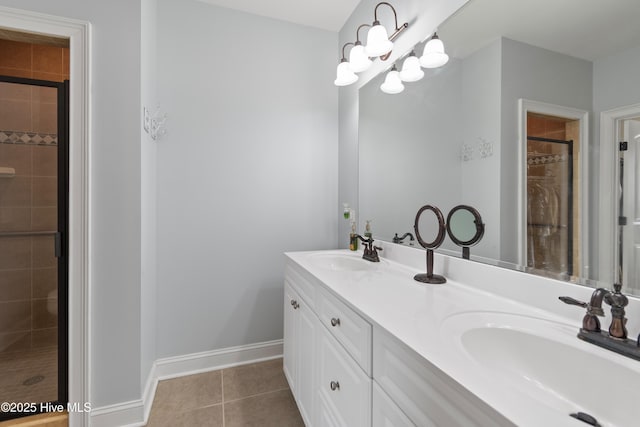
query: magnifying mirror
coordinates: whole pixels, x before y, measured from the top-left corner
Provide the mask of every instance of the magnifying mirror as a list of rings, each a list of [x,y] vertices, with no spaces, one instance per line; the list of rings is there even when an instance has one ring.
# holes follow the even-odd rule
[[[478,211],[473,207],[465,205],[458,205],[451,210],[448,215],[446,225],[447,232],[452,241],[463,249],[462,254],[464,259],[470,259],[470,247],[475,245],[480,241],[484,234],[485,227]]]
[[[425,205],[417,212],[414,224],[414,229],[416,238],[422,247],[427,249],[426,253],[427,273],[416,274],[413,279],[422,283],[439,284],[446,283],[446,279],[442,276],[433,274],[433,269],[434,255],[433,250],[439,247],[442,243],[445,237],[445,225],[444,218],[441,211],[436,207],[429,205]],[[424,240],[422,236],[430,236],[435,235],[435,239],[429,242]],[[431,213],[427,212],[424,216],[425,211],[430,211]]]

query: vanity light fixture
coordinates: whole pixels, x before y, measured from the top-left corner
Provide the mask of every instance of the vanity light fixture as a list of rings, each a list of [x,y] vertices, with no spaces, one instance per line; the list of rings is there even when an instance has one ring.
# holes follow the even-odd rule
[[[400,77],[402,81],[407,82],[414,82],[418,81],[424,77],[424,72],[421,67],[420,60],[416,57],[415,51],[411,51],[409,55],[404,61],[400,73]]]
[[[422,67],[427,68],[436,68],[444,65],[449,61],[449,56],[445,52],[444,45],[435,32],[426,44],[424,48],[423,54],[420,60]]]
[[[384,93],[391,94],[396,94],[400,93],[404,90],[404,86],[401,79],[400,74],[394,64],[390,71],[387,74],[383,83],[380,88]]]
[[[349,45],[353,45],[355,44],[350,42],[345,44],[342,48],[342,57],[336,71],[336,78],[334,82],[335,86],[346,86],[351,84],[357,81],[358,77],[351,68],[350,64],[347,60],[345,56],[345,48]]]
[[[386,60],[393,47],[393,40],[403,31],[408,27],[408,23],[405,23],[399,27],[395,8],[387,2],[379,2],[374,9],[374,21],[367,35],[367,43],[364,49],[368,56],[373,57],[382,57],[381,59]],[[389,6],[393,12],[395,23],[395,32],[389,37],[385,27],[381,25],[378,19],[377,14],[378,8],[382,5]]]
[[[342,48],[342,58],[337,68],[335,86],[347,86],[357,81],[358,77],[355,73],[366,71],[372,64],[372,59],[378,57],[384,61],[388,59],[391,53],[393,46],[393,42],[399,35],[403,31],[408,27],[408,22],[398,26],[397,14],[395,8],[387,2],[380,2],[375,6],[374,13],[374,20],[373,25],[363,24],[358,27],[356,33],[356,39],[355,43],[346,43]],[[393,12],[395,21],[395,30],[389,37],[385,27],[380,24],[377,14],[378,8],[382,5],[386,5],[390,7]],[[362,27],[371,27],[367,34],[367,43],[364,47],[359,38],[359,32]],[[345,52],[345,48],[349,45],[353,45],[347,62]]]
[[[356,32],[356,40],[353,47],[350,52],[349,58],[349,62],[351,66],[352,72],[359,73],[365,71],[370,68],[373,62],[365,52],[365,49],[362,43],[359,39],[359,32],[361,28],[366,27],[371,27],[367,24],[361,24],[358,28]]]

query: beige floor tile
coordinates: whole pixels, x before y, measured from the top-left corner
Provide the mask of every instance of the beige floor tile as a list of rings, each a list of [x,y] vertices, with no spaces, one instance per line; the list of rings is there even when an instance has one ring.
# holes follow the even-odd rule
[[[222,404],[194,409],[183,412],[176,412],[165,414],[161,414],[157,412],[151,414],[147,427],[175,427],[180,426],[205,427],[223,427],[223,415]]]
[[[195,409],[222,403],[222,388],[221,371],[214,371],[200,374],[191,375],[173,379],[160,381],[157,388],[152,410],[152,415],[164,415],[189,411]]]
[[[275,359],[275,360],[240,366],[223,370],[224,398],[225,402],[268,392],[288,389],[288,384],[283,373],[282,359]]]
[[[293,397],[290,390],[282,390],[225,403],[224,408],[225,427],[305,427],[300,415]]]

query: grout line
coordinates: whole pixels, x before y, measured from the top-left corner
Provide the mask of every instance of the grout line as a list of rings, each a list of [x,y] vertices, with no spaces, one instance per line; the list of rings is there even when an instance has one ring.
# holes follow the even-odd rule
[[[222,397],[221,395],[222,405],[222,427],[225,427],[225,407],[224,388],[224,369],[220,369],[221,375],[221,391]]]
[[[230,403],[235,402],[246,399],[260,396],[269,394],[283,391],[291,389],[287,387],[279,389],[271,390],[264,392],[241,397],[242,398],[233,399],[226,402],[226,403]]]

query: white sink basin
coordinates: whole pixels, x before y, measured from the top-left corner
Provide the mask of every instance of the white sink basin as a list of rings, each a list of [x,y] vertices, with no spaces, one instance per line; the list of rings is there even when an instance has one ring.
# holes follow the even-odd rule
[[[500,381],[507,387],[512,386],[551,407],[567,414],[581,411],[594,416],[602,426],[628,426],[637,425],[640,415],[637,390],[640,385],[640,369],[637,362],[583,342],[576,337],[578,325],[566,325],[532,317],[496,312],[468,312],[451,316],[442,322],[442,333],[452,336],[465,358],[478,365],[490,377],[490,381]]]
[[[380,263],[378,262],[374,263],[363,259],[361,254],[327,253],[319,253],[311,255],[311,259],[314,265],[324,269],[336,271],[368,271],[377,269]]]

